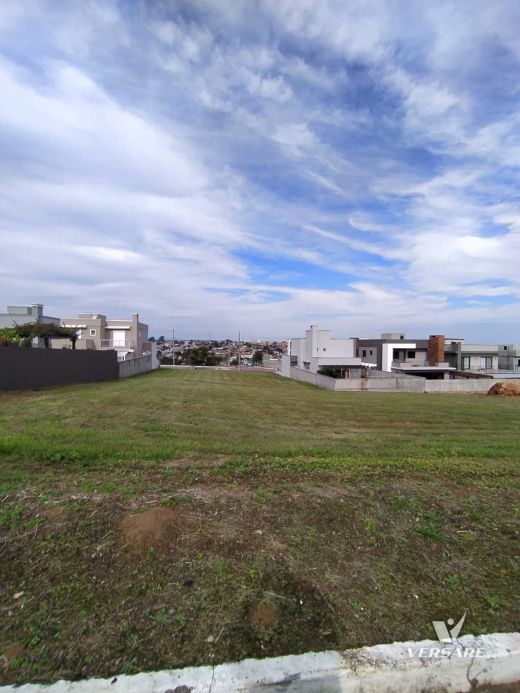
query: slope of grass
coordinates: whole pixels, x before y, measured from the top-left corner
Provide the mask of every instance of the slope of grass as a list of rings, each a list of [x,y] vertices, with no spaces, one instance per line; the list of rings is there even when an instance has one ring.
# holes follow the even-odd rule
[[[466,632],[516,630],[519,618],[520,518],[519,401],[477,396],[355,393],[332,393],[267,374],[191,370],[160,372],[128,380],[0,396],[0,657],[0,677],[4,681],[50,680],[224,661],[249,656],[262,656],[433,636],[431,621],[468,612]],[[135,514],[154,526],[139,547],[124,529]],[[167,514],[149,515],[156,508],[168,508]]]

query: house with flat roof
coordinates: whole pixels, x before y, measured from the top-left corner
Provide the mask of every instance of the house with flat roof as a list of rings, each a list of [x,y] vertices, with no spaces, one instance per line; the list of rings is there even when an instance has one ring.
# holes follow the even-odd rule
[[[7,306],[7,313],[0,313],[0,328],[10,328],[16,325],[21,325],[29,323],[44,324],[59,324],[60,318],[47,316],[43,314],[43,304],[33,304],[29,306]]]
[[[128,319],[109,319],[103,314],[79,313],[77,318],[65,318],[61,320],[61,326],[77,328],[78,338],[76,345],[77,349],[116,350],[119,361],[140,356],[150,351],[150,345],[148,337],[148,325],[140,322],[138,313],[134,314]]]
[[[379,371],[400,373],[420,376],[429,379],[448,379],[457,369],[457,343],[462,340],[448,340],[442,335],[432,335],[427,339],[408,339],[405,333],[383,333],[379,339],[357,338],[357,355],[365,362],[372,363]]]
[[[361,359],[356,353],[356,341],[350,338],[344,339],[331,337],[330,330],[320,330],[316,325],[312,325],[305,333],[305,338],[292,338],[288,341],[287,352],[282,358],[282,371],[286,368],[295,367],[315,373],[324,367],[345,370],[345,377],[360,376],[363,364]]]

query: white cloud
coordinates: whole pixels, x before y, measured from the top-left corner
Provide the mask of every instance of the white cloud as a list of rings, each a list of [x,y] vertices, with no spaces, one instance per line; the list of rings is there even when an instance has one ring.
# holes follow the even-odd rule
[[[174,4],[137,4],[134,17],[115,3],[91,0],[87,3],[1,3],[0,30],[5,48],[0,66],[0,120],[3,173],[0,194],[3,246],[0,268],[1,293],[14,302],[41,300],[57,312],[75,312],[71,308],[140,313],[164,332],[164,321],[176,320],[186,329],[225,334],[239,327],[252,333],[283,336],[316,319],[343,334],[413,327],[436,331],[449,324],[514,323],[520,284],[514,260],[520,252],[515,168],[520,161],[520,124],[514,90],[515,60],[520,58],[514,3],[464,5],[444,0],[422,7],[412,2],[271,1],[196,0],[184,14]],[[498,69],[493,81],[480,76],[488,58],[508,61],[510,75]]]

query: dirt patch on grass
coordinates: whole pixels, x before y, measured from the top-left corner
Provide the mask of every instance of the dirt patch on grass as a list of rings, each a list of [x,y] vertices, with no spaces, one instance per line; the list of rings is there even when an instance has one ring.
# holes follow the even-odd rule
[[[226,487],[206,484],[202,485],[192,486],[183,490],[183,494],[199,500],[211,502],[212,501],[243,500],[248,500],[254,495],[252,491],[241,486]]]
[[[176,535],[176,513],[170,508],[159,506],[151,508],[140,514],[126,516],[120,523],[120,532],[126,547],[135,553],[144,554],[151,548],[157,548],[162,546],[174,539]]]
[[[164,462],[165,468],[175,469],[187,467],[195,465],[202,468],[218,466],[224,463],[231,458],[231,455],[219,454],[212,455],[211,458],[205,458],[199,454],[193,453],[179,458],[171,459]]]
[[[0,669],[9,667],[13,661],[20,657],[24,654],[25,649],[23,645],[17,644],[6,647],[0,655]]]
[[[47,520],[53,520],[64,519],[65,514],[65,509],[62,507],[56,507],[48,509],[42,511],[41,514],[42,517]]]
[[[268,628],[273,626],[277,619],[278,611],[274,606],[267,603],[262,603],[251,607],[248,615],[248,619],[251,624],[255,626]]]

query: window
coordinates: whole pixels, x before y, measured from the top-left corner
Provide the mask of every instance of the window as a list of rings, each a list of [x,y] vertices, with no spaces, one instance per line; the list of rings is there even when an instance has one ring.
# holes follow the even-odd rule
[[[414,351],[408,351],[407,354],[407,358],[410,359],[414,359],[416,355],[416,352]]]
[[[517,367],[518,365],[520,368],[520,359],[518,359],[517,363]]]
[[[404,335],[400,335],[400,340],[404,340]]]
[[[92,328],[89,330],[89,334],[91,337],[96,336],[96,330],[95,328]]]
[[[321,348],[323,349],[321,350],[325,352],[326,350],[326,348]]]
[[[469,356],[465,356],[462,360],[462,369],[464,370],[468,370],[470,367],[470,358]]]
[[[503,350],[507,350],[507,346],[503,346]]]
[[[366,350],[363,350],[362,352],[362,356],[365,357],[366,357],[367,353]]]
[[[369,353],[370,356],[374,355],[373,354],[373,350],[370,350]]]
[[[480,368],[483,369],[492,369],[492,357],[481,357],[480,360]]]

